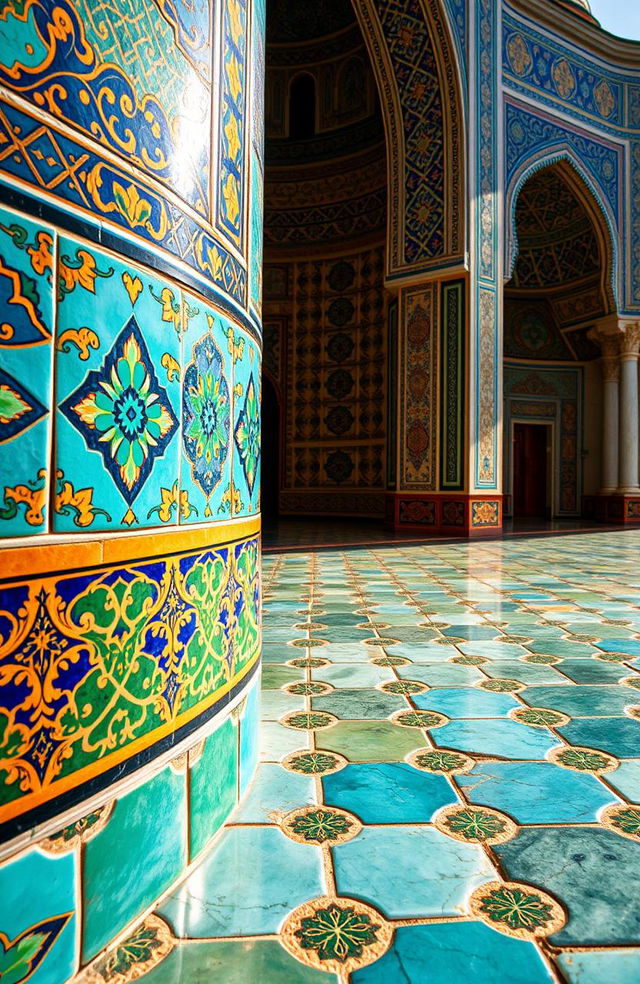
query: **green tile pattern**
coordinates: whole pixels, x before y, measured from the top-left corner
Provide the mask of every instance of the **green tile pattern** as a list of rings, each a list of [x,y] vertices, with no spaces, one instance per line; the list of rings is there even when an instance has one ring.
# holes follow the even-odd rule
[[[171,955],[147,975],[151,984],[188,980],[340,981],[363,984],[401,979],[413,984],[508,980],[524,984],[591,984],[604,979],[624,983],[640,980],[640,927],[635,886],[640,875],[640,837],[624,836],[610,823],[610,809],[640,802],[640,722],[628,710],[640,704],[640,576],[636,570],[640,533],[608,533],[475,544],[398,545],[376,548],[280,553],[264,557],[264,634],[266,659],[263,688],[260,768],[240,806],[189,878],[158,910],[179,939]],[[345,946],[345,971],[328,962],[321,978],[312,959],[331,950],[327,926],[315,917],[299,936],[308,948],[292,958],[287,928],[297,907],[322,898],[325,913],[350,922],[349,905],[373,906],[374,915]],[[313,805],[357,819],[357,833],[343,842],[295,843],[284,821]],[[471,893],[488,883],[503,885],[507,917],[498,905],[479,912]],[[473,832],[498,816],[513,822],[503,842],[485,842]],[[330,726],[300,730],[282,724],[290,714],[332,715]],[[367,949],[378,932],[372,925],[393,928],[388,949],[367,965]],[[308,752],[320,763],[316,772],[292,769],[291,757]],[[437,818],[458,807],[457,840]],[[507,935],[528,921],[543,928],[542,935]],[[396,722],[401,711],[423,713],[407,726]],[[573,747],[586,752],[561,763],[557,754]],[[601,760],[604,753],[612,771],[581,767]],[[550,922],[548,900],[561,907]],[[323,693],[295,686],[324,684]],[[406,682],[420,682],[420,688],[391,687]],[[491,681],[517,681],[496,688]]]

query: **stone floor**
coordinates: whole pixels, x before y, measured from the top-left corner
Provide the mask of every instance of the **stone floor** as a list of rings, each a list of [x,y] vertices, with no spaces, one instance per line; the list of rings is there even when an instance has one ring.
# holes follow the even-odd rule
[[[146,984],[298,984],[351,981],[355,984],[473,984],[565,982],[572,984],[638,984],[640,973],[640,716],[640,532],[622,532],[470,544],[413,545],[266,556],[262,763],[245,800],[202,863],[157,911],[179,941],[166,958],[145,976]]]

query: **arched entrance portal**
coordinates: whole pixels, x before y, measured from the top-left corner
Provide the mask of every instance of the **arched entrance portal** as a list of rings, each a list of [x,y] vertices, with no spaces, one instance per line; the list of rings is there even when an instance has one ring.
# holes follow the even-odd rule
[[[574,518],[582,514],[582,495],[598,492],[601,453],[599,418],[602,402],[600,373],[595,361],[602,355],[593,329],[613,309],[609,257],[604,219],[586,185],[568,162],[562,161],[535,172],[521,187],[515,207],[516,261],[504,296],[504,417],[506,514],[516,520]]]
[[[310,6],[287,0],[267,2],[264,310],[264,358],[282,399],[280,513],[284,516],[360,517],[397,524],[439,526],[445,512],[457,527],[462,502],[454,501],[443,511],[438,495],[464,492],[465,472],[463,427],[442,427],[439,403],[440,318],[446,319],[458,353],[465,330],[465,210],[462,100],[448,22],[439,0],[412,0],[398,5],[376,0],[321,0]],[[446,413],[459,420],[465,385],[463,358],[456,356]],[[448,472],[439,474],[439,434],[446,432]],[[441,284],[433,271],[444,271],[447,284]]]

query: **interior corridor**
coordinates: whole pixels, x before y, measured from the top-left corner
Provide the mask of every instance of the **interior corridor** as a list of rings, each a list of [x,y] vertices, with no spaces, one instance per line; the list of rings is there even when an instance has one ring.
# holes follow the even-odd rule
[[[640,979],[640,939],[637,898],[640,858],[640,710],[640,532],[451,544],[372,546],[368,549],[267,555],[265,559],[261,764],[243,802],[187,881],[161,904],[156,914],[169,929],[169,954],[144,978],[149,984],[218,981],[228,984],[307,984],[324,982],[442,984],[462,982],[629,984]]]

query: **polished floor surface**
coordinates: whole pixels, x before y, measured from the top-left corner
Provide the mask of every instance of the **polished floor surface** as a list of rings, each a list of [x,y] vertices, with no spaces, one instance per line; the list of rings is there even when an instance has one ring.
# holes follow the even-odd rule
[[[265,557],[262,763],[239,810],[193,873],[156,911],[172,930],[173,950],[144,978],[147,984],[352,982],[356,984],[542,984],[553,980],[573,984],[638,984],[640,975],[640,531],[508,540],[479,544],[401,545],[354,550],[280,554]]]

